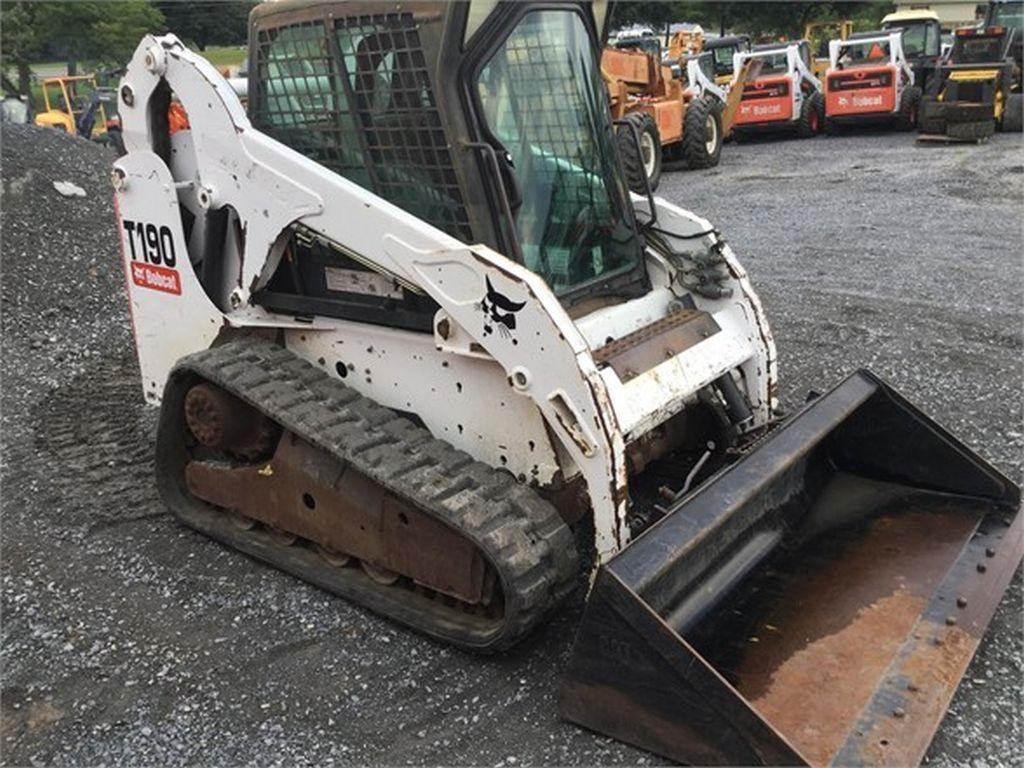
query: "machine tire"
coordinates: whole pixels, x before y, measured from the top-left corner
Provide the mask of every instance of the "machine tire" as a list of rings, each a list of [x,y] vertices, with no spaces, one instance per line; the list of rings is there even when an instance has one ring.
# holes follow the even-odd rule
[[[917,126],[920,133],[943,135],[946,131],[945,106],[942,102],[937,101],[934,97],[925,97],[920,101]]]
[[[910,131],[914,129],[917,125],[920,117],[919,112],[921,97],[921,90],[915,86],[905,88],[901,96],[899,111],[897,119],[897,126],[899,130]]]
[[[626,125],[620,125],[616,135],[616,144],[630,190],[642,195],[646,188],[644,181],[645,176],[652,192],[657,188],[662,170],[662,148],[658,128],[654,119],[648,113],[636,112],[625,116]],[[647,142],[653,153],[653,163],[645,164],[644,158],[633,139],[631,133],[634,127],[639,135],[641,147]]]
[[[797,136],[801,138],[809,138],[819,134],[823,129],[825,121],[824,114],[824,103],[820,93],[814,93],[802,101],[800,116],[797,122]]]
[[[981,140],[992,136],[995,132],[995,126],[994,121],[990,120],[983,120],[985,121],[949,123],[946,128],[946,134],[951,138],[963,140]]]
[[[1024,94],[1018,93],[1010,93],[1007,98],[1004,107],[1001,125],[1001,130],[1007,132],[1021,132],[1024,119]]]
[[[690,169],[702,169],[714,167],[719,164],[723,138],[721,114],[723,104],[717,99],[710,96],[691,101],[687,108],[684,118],[683,145],[683,156]]]
[[[126,154],[122,131],[118,129],[110,128],[107,132],[107,140],[109,144],[115,151],[118,157],[120,157]]]

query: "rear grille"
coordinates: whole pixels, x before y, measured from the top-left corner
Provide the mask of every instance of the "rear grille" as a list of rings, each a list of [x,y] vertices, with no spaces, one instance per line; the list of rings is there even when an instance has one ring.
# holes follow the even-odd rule
[[[262,131],[418,217],[464,241],[472,241],[470,226],[431,84],[413,14],[397,13],[344,18],[328,23],[318,20],[259,30],[254,64],[256,79],[251,109],[253,123]]]
[[[782,82],[760,85],[756,81],[753,83],[749,83],[744,86],[743,95],[742,99],[745,101],[780,97],[789,94],[789,86],[788,82]]]
[[[829,90],[833,91],[846,90],[853,90],[886,87],[892,84],[892,73],[886,70],[885,72],[839,74],[830,76],[828,83]]]

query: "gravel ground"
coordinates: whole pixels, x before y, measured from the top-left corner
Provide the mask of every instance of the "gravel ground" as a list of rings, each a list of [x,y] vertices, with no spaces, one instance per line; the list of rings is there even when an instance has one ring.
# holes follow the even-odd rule
[[[638,764],[654,758],[559,722],[552,697],[578,619],[582,596],[515,650],[498,658],[478,658],[438,645],[204,539],[174,522],[157,499],[152,477],[153,412],[142,405],[112,214],[108,150],[55,132],[13,125],[3,133],[2,430],[2,760],[6,764],[190,763]],[[773,322],[779,348],[784,399],[791,405],[860,365],[872,368],[1017,480],[1022,471],[1022,198],[1024,194],[1024,151],[1018,137],[997,136],[986,146],[916,149],[908,135],[882,134],[805,141],[766,141],[726,147],[719,167],[702,173],[666,173],[659,194],[710,217],[725,233],[751,273]],[[928,754],[930,764],[1023,765],[1021,587],[1019,573]],[[70,180],[86,189],[86,198],[63,198],[52,187],[53,180]]]

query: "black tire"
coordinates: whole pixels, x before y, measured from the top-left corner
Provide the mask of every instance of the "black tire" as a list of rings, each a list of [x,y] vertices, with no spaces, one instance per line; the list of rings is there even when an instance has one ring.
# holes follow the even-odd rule
[[[919,107],[917,127],[920,133],[925,134],[945,135],[946,131],[945,105],[934,98],[926,96],[922,98]]]
[[[1024,116],[1024,94],[1018,93],[1013,93],[1008,95],[1004,106],[1001,124],[1001,130],[1007,132],[1021,132]]]
[[[993,120],[985,120],[984,121],[951,123],[947,124],[946,133],[951,138],[963,140],[980,140],[985,139],[993,135],[995,131],[995,125]]]
[[[619,126],[616,136],[616,144],[630,190],[642,195],[646,190],[648,184],[651,191],[657,189],[662,169],[662,150],[659,131],[653,117],[646,113],[637,112],[626,115],[624,124]],[[641,148],[645,142],[645,137],[653,154],[653,168],[651,174],[647,176]],[[640,147],[633,136],[634,128],[640,140]]]
[[[107,142],[115,151],[118,157],[122,156],[127,153],[124,144],[122,131],[119,129],[114,129],[112,128],[107,130]]]
[[[683,156],[690,169],[701,169],[714,167],[719,164],[722,145],[722,103],[714,97],[704,97],[690,102],[686,109],[682,145]]]
[[[911,131],[916,127],[919,119],[919,110],[921,98],[921,92],[919,88],[915,86],[904,88],[900,101],[899,110],[896,123],[898,130]]]
[[[822,132],[824,121],[824,103],[820,93],[813,93],[802,102],[800,115],[797,124],[797,136],[801,138],[810,138]]]

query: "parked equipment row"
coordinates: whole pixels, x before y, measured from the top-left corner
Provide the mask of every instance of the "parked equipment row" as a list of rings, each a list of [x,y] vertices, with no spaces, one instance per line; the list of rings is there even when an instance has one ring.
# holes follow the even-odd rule
[[[922,140],[980,141],[999,130],[1020,131],[1024,106],[1021,90],[1021,0],[990,2],[982,25],[957,30],[948,49],[943,50],[938,16],[931,10],[898,11],[883,18],[882,30],[854,33],[850,21],[834,23],[835,39],[819,39],[826,25],[808,24],[804,37],[817,38],[819,56],[814,55],[810,39],[751,46],[749,35],[704,39],[698,31],[674,34],[663,57],[660,39],[650,32],[620,35],[602,53],[602,70],[619,130],[618,143],[633,191],[657,188],[664,157],[697,169],[718,165],[722,142],[730,137],[738,141],[758,133],[788,133],[804,139],[823,133],[834,135],[868,124],[887,124],[903,131],[920,130]]]

